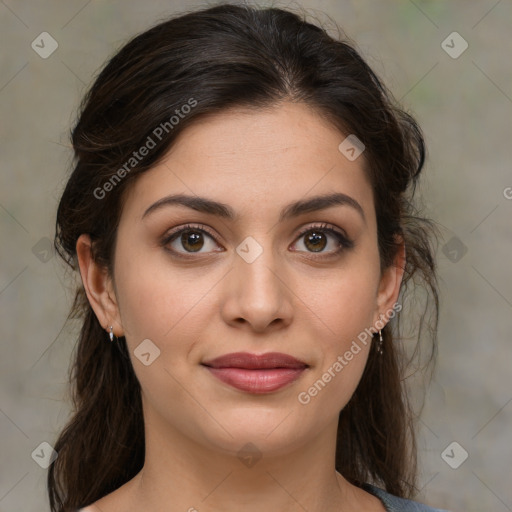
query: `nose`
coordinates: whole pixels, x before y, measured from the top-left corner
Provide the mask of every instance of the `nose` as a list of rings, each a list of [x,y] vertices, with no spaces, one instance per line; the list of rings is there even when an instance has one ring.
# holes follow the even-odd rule
[[[237,254],[234,259],[233,268],[224,281],[223,298],[221,309],[221,314],[225,322],[238,328],[243,327],[252,331],[261,333],[282,329],[291,323],[293,315],[293,293],[282,266],[277,264],[271,250],[265,250],[250,264]]]

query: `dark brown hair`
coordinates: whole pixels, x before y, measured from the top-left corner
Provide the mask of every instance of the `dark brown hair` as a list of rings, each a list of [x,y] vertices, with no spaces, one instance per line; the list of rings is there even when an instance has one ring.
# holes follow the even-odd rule
[[[431,221],[420,216],[412,198],[425,157],[423,134],[413,118],[398,106],[394,98],[344,35],[335,39],[300,15],[276,8],[258,8],[225,4],[171,18],[134,37],[109,60],[85,96],[71,137],[76,160],[57,209],[55,248],[72,270],[77,271],[76,242],[84,232],[93,238],[93,257],[112,273],[116,235],[125,193],[141,173],[155,165],[166,154],[178,135],[199,119],[231,107],[271,108],[283,101],[304,102],[340,130],[340,135],[354,134],[365,144],[365,169],[372,185],[378,226],[378,242],[382,269],[392,265],[400,235],[405,242],[407,259],[400,299],[408,316],[413,313],[406,299],[413,283],[421,283],[431,299],[420,317],[417,338],[424,338],[422,326],[427,324],[430,344],[428,364],[435,359],[438,310],[438,298],[434,258],[435,228]],[[145,454],[144,426],[139,383],[132,368],[124,337],[112,345],[93,311],[80,284],[69,317],[83,320],[70,377],[74,410],[72,416],[54,444],[59,456],[48,471],[49,500],[52,512],[68,512],[87,505],[114,491],[141,471]],[[412,411],[404,384],[405,354],[399,349],[400,325],[399,316],[383,328],[384,352],[380,358],[373,346],[358,388],[340,415],[336,453],[336,469],[357,486],[367,482],[383,486],[389,493],[411,498],[416,486],[416,449]],[[146,144],[150,137],[155,145],[144,158],[133,160],[133,152]]]

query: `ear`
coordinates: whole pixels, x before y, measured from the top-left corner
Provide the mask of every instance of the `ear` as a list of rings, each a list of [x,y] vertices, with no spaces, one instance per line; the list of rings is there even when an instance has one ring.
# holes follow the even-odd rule
[[[389,314],[398,299],[406,262],[406,253],[404,239],[400,236],[397,240],[399,244],[393,263],[382,272],[378,290],[374,323],[381,318],[387,323]]]
[[[105,267],[99,265],[94,261],[92,253],[92,244],[89,235],[83,234],[77,239],[76,249],[81,277],[89,302],[95,313],[100,323],[108,333],[112,324],[113,328],[113,333],[118,337],[123,336],[123,330],[120,318],[118,305],[111,277]]]

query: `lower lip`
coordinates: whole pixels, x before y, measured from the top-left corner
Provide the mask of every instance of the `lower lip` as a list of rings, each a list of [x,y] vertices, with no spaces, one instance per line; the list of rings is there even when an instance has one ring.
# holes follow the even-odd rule
[[[230,385],[240,390],[256,394],[261,394],[273,392],[282,388],[299,378],[302,373],[306,368],[284,368],[262,369],[220,368],[206,367],[210,372],[221,381]]]

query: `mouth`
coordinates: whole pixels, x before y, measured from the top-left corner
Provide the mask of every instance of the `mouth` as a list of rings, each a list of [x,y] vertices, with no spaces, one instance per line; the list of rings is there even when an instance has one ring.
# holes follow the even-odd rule
[[[230,353],[202,363],[214,377],[239,390],[255,394],[269,393],[280,389],[290,384],[299,378],[309,365],[287,354],[274,352],[259,355],[248,353]]]

